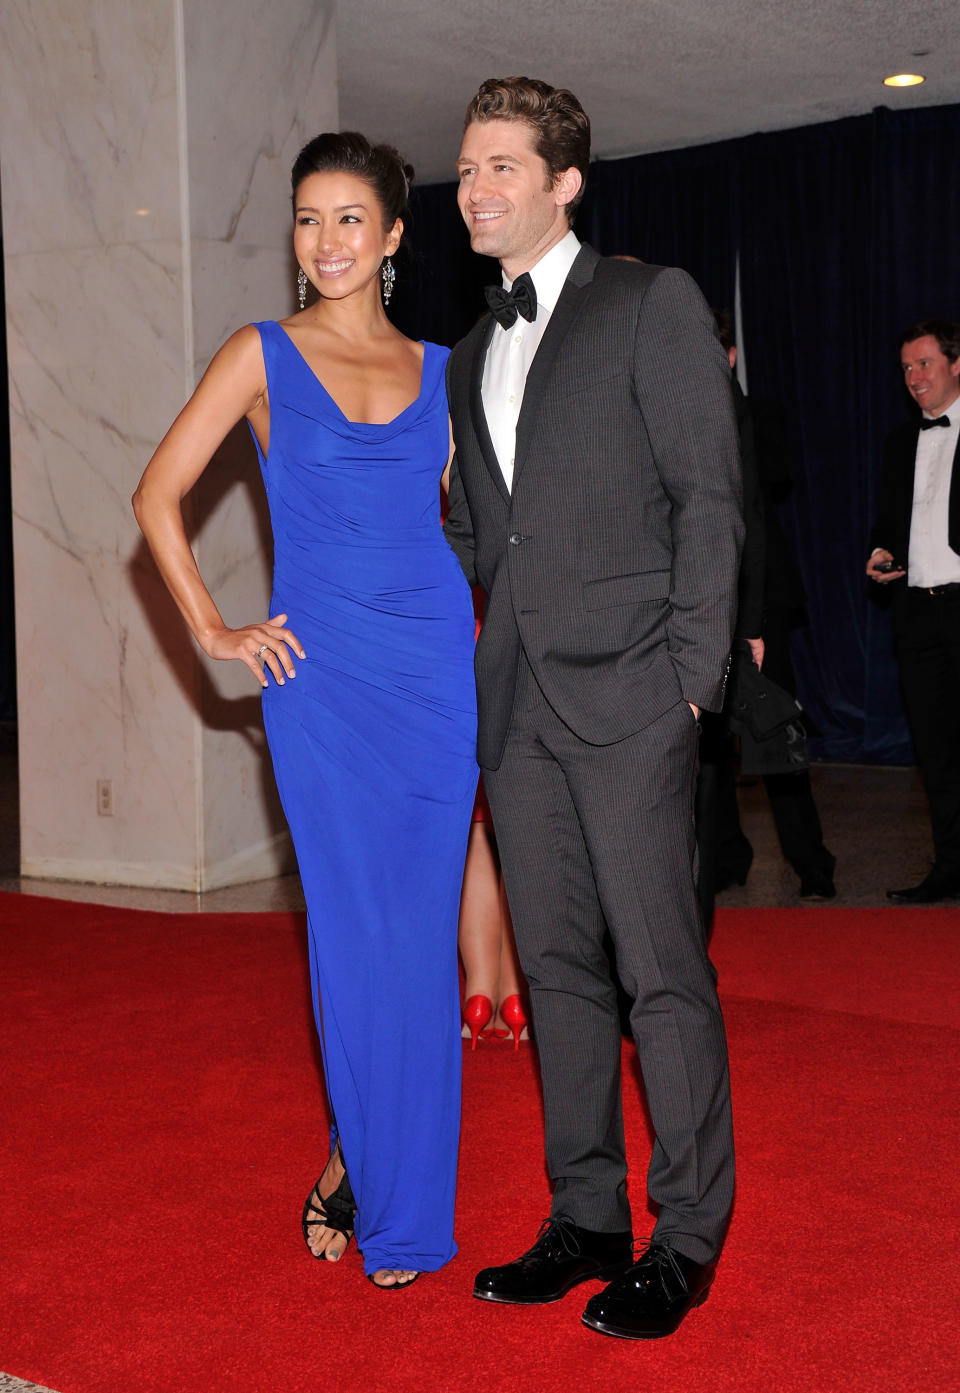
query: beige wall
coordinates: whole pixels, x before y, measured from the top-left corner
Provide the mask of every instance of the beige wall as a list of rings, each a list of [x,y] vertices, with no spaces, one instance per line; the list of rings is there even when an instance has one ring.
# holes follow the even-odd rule
[[[0,66],[0,152],[10,375],[23,874],[197,890],[269,875],[289,864],[289,849],[263,743],[257,688],[240,665],[213,664],[199,654],[167,599],[139,539],[128,501],[143,466],[220,342],[245,321],[282,316],[294,307],[288,192],[289,167],[302,142],[338,118],[332,7],[309,0],[211,0],[201,5],[165,0],[5,0]],[[269,594],[269,541],[255,457],[243,431],[237,430],[188,502],[200,566],[229,623],[265,616]],[[112,781],[113,816],[97,813],[97,781]]]

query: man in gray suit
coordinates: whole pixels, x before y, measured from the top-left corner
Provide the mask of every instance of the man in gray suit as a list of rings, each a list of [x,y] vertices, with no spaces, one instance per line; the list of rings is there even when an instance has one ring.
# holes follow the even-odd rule
[[[553,1302],[588,1278],[615,1278],[588,1303],[583,1320],[603,1333],[638,1339],[668,1335],[707,1294],[733,1197],[733,1154],[725,1035],[695,897],[692,805],[699,708],[720,710],[731,639],[741,538],[739,463],[727,364],[704,299],[684,272],[601,258],[569,231],[589,161],[589,122],[575,96],[534,79],[486,81],[468,108],[460,159],[459,203],[476,251],[500,259],[504,285],[488,289],[489,313],[453,351],[447,372],[456,447],[446,532],[470,582],[483,585],[488,602],[476,657],[479,709],[478,755],[494,819],[521,961],[528,980],[543,1082],[547,1161],[554,1188],[551,1218],[523,1257],[477,1275],[474,1295],[512,1304]],[[656,1134],[647,1188],[659,1213],[651,1242],[634,1263],[620,1088],[621,1037],[614,980],[602,943],[609,929],[621,980],[635,1001],[630,1018]]]

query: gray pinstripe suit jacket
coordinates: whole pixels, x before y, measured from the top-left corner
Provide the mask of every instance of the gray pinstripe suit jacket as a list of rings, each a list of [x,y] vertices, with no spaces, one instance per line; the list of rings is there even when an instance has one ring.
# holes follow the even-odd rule
[[[507,490],[490,440],[480,395],[484,354],[496,321],[487,314],[450,355],[447,383],[456,447],[445,532],[471,584],[480,583],[489,598],[476,656],[479,709],[478,759],[482,767],[498,768],[508,729],[522,647],[549,703],[574,733],[589,744],[610,744],[640,730],[682,698],[708,709],[720,708],[736,607],[738,559],[742,538],[739,459],[728,371],[708,307],[693,281],[682,271],[600,257],[584,244],[567,279],[527,378],[518,428],[512,493]]]

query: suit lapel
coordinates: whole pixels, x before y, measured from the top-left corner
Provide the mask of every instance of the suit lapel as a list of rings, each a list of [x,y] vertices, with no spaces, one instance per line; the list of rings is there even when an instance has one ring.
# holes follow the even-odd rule
[[[522,405],[517,424],[513,482],[515,487],[524,464],[535,429],[544,390],[563,342],[585,300],[599,256],[592,248],[585,244],[581,248],[568,276],[527,375]]]
[[[958,439],[952,466],[951,482],[948,507],[948,544],[954,552],[960,553],[960,439]]]
[[[496,322],[489,313],[476,328],[470,368],[470,407],[473,427],[486,467],[499,491],[509,506],[510,494],[495,452],[483,406],[481,389],[485,356]]]

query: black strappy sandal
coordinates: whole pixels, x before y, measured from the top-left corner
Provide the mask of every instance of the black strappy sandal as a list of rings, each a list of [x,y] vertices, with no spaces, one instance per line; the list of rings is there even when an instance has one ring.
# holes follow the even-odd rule
[[[324,1176],[319,1178],[306,1200],[302,1214],[301,1227],[305,1242],[312,1256],[319,1260],[327,1260],[324,1254],[315,1254],[308,1244],[308,1228],[320,1225],[342,1234],[349,1240],[353,1235],[353,1225],[356,1212],[356,1204],[346,1171],[335,1191],[325,1198],[321,1198],[318,1188]]]

